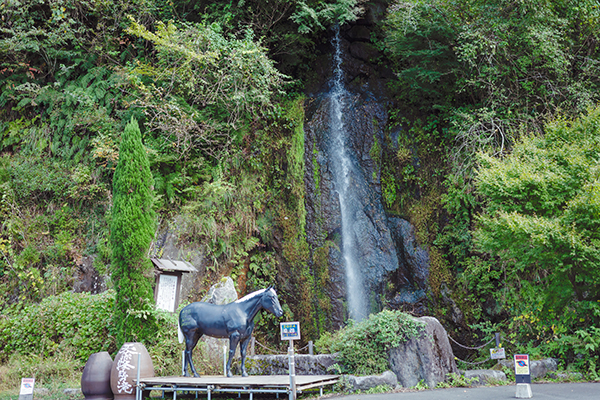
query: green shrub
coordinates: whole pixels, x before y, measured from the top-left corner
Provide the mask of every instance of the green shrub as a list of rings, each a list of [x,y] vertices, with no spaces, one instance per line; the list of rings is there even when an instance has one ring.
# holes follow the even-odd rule
[[[113,180],[113,200],[111,228],[111,245],[112,253],[111,276],[115,284],[116,294],[113,319],[119,347],[123,342],[150,340],[154,335],[153,326],[156,321],[152,319],[153,299],[152,285],[153,285],[152,264],[146,255],[154,234],[155,214],[152,208],[153,196],[152,192],[153,182],[148,160],[141,138],[141,134],[137,121],[132,118],[125,128],[119,151],[119,157]]]
[[[463,375],[458,374],[454,373],[450,373],[446,375],[446,381],[440,382],[435,387],[439,389],[441,388],[462,387],[470,387],[473,385],[478,383],[479,379],[476,377],[471,378],[467,378]]]
[[[409,315],[398,311],[385,310],[377,314],[373,314],[367,319],[359,323],[353,323],[333,334],[326,333],[316,342],[316,346],[323,352],[338,352],[342,365],[342,372],[364,375],[381,373],[389,369],[387,351],[423,333],[424,325]]]
[[[68,351],[73,353],[73,357],[84,362],[93,352],[106,351],[112,352],[116,350],[114,338],[110,335],[110,325],[114,304],[114,291],[108,291],[97,295],[82,293],[65,292],[57,296],[48,297],[38,304],[34,304],[21,308],[16,307],[4,310],[0,318],[0,361],[5,362],[14,354],[25,356],[32,354],[43,358],[56,356]]]

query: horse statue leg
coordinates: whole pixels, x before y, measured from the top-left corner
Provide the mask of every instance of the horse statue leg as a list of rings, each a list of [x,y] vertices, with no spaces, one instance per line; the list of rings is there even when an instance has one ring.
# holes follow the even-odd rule
[[[192,352],[201,336],[203,335],[197,330],[191,330],[185,334],[186,349],[184,359],[185,360],[184,367],[184,376],[190,376],[188,370],[188,364],[194,377],[200,377],[196,370],[192,358]]]
[[[248,344],[249,344],[252,337],[253,336],[249,336],[243,340],[240,345],[241,362],[241,366],[242,376],[246,377],[248,374],[245,367],[245,362]]]
[[[233,375],[231,371],[231,367],[232,361],[233,360],[236,348],[240,340],[240,333],[236,331],[231,334],[230,335],[229,354],[227,363],[226,368],[226,372],[228,377],[232,377]]]

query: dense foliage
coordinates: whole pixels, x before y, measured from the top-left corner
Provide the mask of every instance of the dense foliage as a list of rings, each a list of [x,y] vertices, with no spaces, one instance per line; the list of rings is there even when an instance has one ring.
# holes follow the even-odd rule
[[[111,327],[114,304],[114,292],[107,291],[98,295],[92,295],[84,293],[77,294],[66,292],[56,296],[47,297],[38,304],[31,304],[23,308],[15,308],[8,311],[4,318],[0,319],[0,352],[3,362],[7,361],[9,357],[18,354],[25,357],[33,354],[44,357],[55,357],[64,352],[68,352],[80,361],[86,361],[91,353],[99,351],[115,351],[115,342]]]
[[[600,276],[597,267],[600,262],[599,234],[600,222],[600,177],[597,162],[600,157],[600,109],[595,109],[588,115],[572,123],[562,120],[546,125],[545,136],[527,136],[515,144],[510,155],[502,159],[493,158],[488,155],[482,155],[476,181],[479,192],[485,199],[483,210],[478,220],[479,227],[476,232],[476,241],[481,249],[498,256],[511,269],[505,268],[505,283],[515,282],[518,275],[522,279],[543,281],[548,287],[545,294],[544,305],[546,309],[555,309],[558,313],[566,306],[576,302],[600,300]]]
[[[424,331],[424,323],[418,321],[409,315],[398,311],[385,310],[376,314],[372,314],[366,319],[358,323],[353,323],[335,333],[323,335],[316,344],[320,352],[339,353],[339,359],[342,364],[342,372],[362,375],[379,374],[389,370],[388,351],[413,338],[422,335]]]
[[[128,341],[146,341],[154,335],[154,324],[148,313],[153,307],[153,267],[147,255],[155,230],[155,214],[152,208],[152,176],[137,121],[132,118],[125,128],[119,148],[119,156],[113,179],[113,202],[111,212],[111,233],[110,240],[112,252],[112,259],[110,271],[116,294],[113,322],[116,333],[116,339],[119,346]]]
[[[388,86],[390,129],[372,150],[380,170],[383,201],[388,212],[409,219],[431,258],[429,310],[466,340],[501,330],[509,347],[541,356],[555,355],[595,375],[600,340],[598,298],[598,156],[600,81],[600,7],[592,0],[533,0],[412,0],[373,2],[350,0],[172,0],[13,0],[0,3],[0,304],[1,345],[13,352],[41,352],[46,356],[78,339],[79,331],[64,323],[37,342],[26,342],[27,328],[15,319],[20,311],[47,320],[43,306],[59,300],[72,305],[68,291],[93,290],[79,285],[80,277],[91,269],[99,276],[114,274],[107,284],[122,301],[131,263],[139,263],[158,228],[175,234],[178,247],[195,249],[203,255],[203,277],[194,299],[224,273],[234,277],[240,294],[276,283],[282,288],[286,317],[302,321],[303,337],[313,338],[328,330],[330,304],[322,289],[328,281],[328,245],[311,252],[306,240],[303,125],[305,97],[297,92],[317,78],[314,64],[332,24],[355,21],[365,7],[388,7],[381,23],[371,31],[371,42],[383,52],[378,62],[394,71]],[[120,148],[133,130],[146,147],[138,146],[138,156],[149,161],[144,186],[154,186],[154,195],[145,194],[143,239],[134,246],[137,254],[123,254],[123,227],[139,220],[128,213],[122,222],[116,217],[120,208],[120,165],[127,153]],[[329,339],[328,349],[344,343],[348,370],[382,371],[380,351],[392,343],[405,318],[388,311]],[[143,302],[119,309],[118,323],[147,318],[138,340],[154,329],[159,315]],[[117,326],[98,328],[108,332],[100,342],[92,333],[86,351],[98,351],[134,337],[119,336]],[[268,316],[257,322],[259,339],[275,341],[276,321]],[[156,357],[171,362],[177,358],[177,345],[166,339]],[[394,123],[405,128],[398,137],[391,133]],[[133,116],[139,123],[139,131],[127,124]],[[140,281],[149,282],[140,263]],[[151,298],[146,282],[143,298]],[[80,303],[70,306],[76,314]]]
[[[540,343],[545,347],[552,341],[568,336],[585,334],[591,341],[586,353],[595,354],[600,350],[595,343],[600,337],[596,328],[600,322],[600,240],[600,173],[597,162],[600,157],[600,109],[595,109],[573,122],[558,120],[545,126],[545,136],[527,136],[517,142],[509,155],[502,159],[481,155],[480,167],[476,179],[477,189],[486,199],[475,230],[475,241],[479,249],[495,257],[498,262],[472,263],[464,273],[471,276],[467,281],[474,293],[493,298],[502,310],[510,310],[515,319],[509,325],[514,337],[521,341]],[[559,346],[549,352],[568,350]],[[572,361],[573,354],[560,354]]]
[[[37,385],[60,382],[64,383],[79,382],[81,378],[81,371],[90,354],[106,350],[113,355],[118,350],[112,318],[115,305],[115,291],[109,290],[98,294],[64,292],[58,295],[47,297],[39,303],[31,304],[24,307],[16,306],[4,310],[0,323],[0,388],[11,388],[18,387],[22,376],[35,376]],[[153,336],[145,343],[153,360],[156,375],[175,375],[180,373],[181,352],[176,333],[177,327],[176,317],[170,313],[153,309],[150,316],[158,322],[154,327]],[[204,373],[214,373],[222,367],[221,361],[209,363],[200,345],[195,354]]]
[[[450,290],[465,313],[463,321],[451,321],[458,330],[470,327],[477,336],[501,330],[516,349],[528,346],[533,355],[555,354],[574,362],[573,346],[587,356],[597,352],[597,271],[596,204],[597,110],[576,121],[599,101],[600,9],[591,1],[428,1],[396,1],[389,8],[381,47],[385,49],[399,78],[394,88],[399,103],[411,105],[405,112],[413,136],[401,143],[398,159],[405,160],[392,173],[399,187],[422,194],[420,201],[400,196],[387,204],[391,209],[409,216],[426,234],[420,238],[429,244],[432,256],[432,290],[439,283],[438,304],[446,302],[439,293]],[[407,174],[418,163],[422,165],[414,172]],[[591,374],[595,376],[595,366],[589,365]]]
[[[35,302],[67,290],[102,290],[102,278],[94,288],[82,286],[80,280],[91,271],[99,277],[116,270],[115,259],[120,258],[115,221],[111,230],[109,207],[118,197],[110,191],[125,125],[134,116],[139,122],[153,178],[154,206],[163,227],[181,223],[187,228],[177,231],[180,246],[197,246],[207,255],[203,285],[210,285],[211,275],[233,274],[241,294],[273,283],[280,272],[286,274],[283,279],[304,300],[318,292],[306,269],[307,249],[304,240],[302,142],[303,97],[291,93],[298,84],[281,72],[310,71],[304,62],[314,57],[313,48],[322,41],[319,35],[331,22],[354,20],[359,12],[356,0],[306,1],[209,2],[117,1],[23,0],[2,3],[0,29],[0,196],[0,266],[1,310],[15,303]],[[309,306],[301,318],[308,330],[313,323]],[[296,272],[285,272],[289,262],[302,273],[300,283],[294,283]],[[128,313],[130,319],[148,317],[147,312]],[[277,232],[284,231],[284,256]],[[111,288],[119,277],[118,273],[105,283]],[[275,323],[267,319],[258,326]]]

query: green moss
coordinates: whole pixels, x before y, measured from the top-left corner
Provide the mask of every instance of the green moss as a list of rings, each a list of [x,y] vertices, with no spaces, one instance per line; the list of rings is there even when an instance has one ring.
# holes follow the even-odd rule
[[[381,183],[383,199],[386,206],[390,208],[393,206],[397,199],[398,186],[395,178],[394,174],[390,172],[388,168],[386,168],[382,171],[381,178]]]
[[[304,204],[305,189],[304,180],[304,173],[305,169],[304,154],[305,141],[304,134],[304,96],[300,96],[288,104],[286,118],[291,121],[293,128],[293,132],[287,157],[289,167],[288,170],[288,180],[292,194],[297,200],[294,211],[297,213],[297,221],[299,224],[299,233],[305,236],[306,212]]]
[[[316,305],[315,309],[316,313],[315,318],[316,328],[318,332],[323,332],[331,329],[331,322],[329,316],[332,310],[331,300],[327,295],[323,289],[330,284],[329,264],[329,254],[332,247],[337,248],[336,244],[330,241],[326,241],[323,245],[314,250],[312,260],[315,289],[315,301]]]
[[[321,195],[320,186],[321,175],[320,172],[320,166],[318,162],[317,155],[318,157],[318,151],[315,147],[313,150],[312,165],[313,163],[313,178],[315,187],[314,188],[315,192],[315,196],[319,201],[320,199],[320,193]]]
[[[374,163],[373,176],[374,181],[377,177],[377,175],[381,168],[382,156],[381,157],[382,151],[381,146],[378,139],[377,135],[373,135],[373,143],[369,152],[369,154]]]

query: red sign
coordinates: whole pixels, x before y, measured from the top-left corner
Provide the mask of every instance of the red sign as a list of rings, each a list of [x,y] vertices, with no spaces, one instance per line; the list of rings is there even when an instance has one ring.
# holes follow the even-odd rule
[[[514,354],[515,366],[515,375],[530,375],[529,364],[529,355],[525,354],[516,354],[515,356]]]

